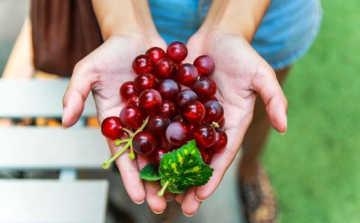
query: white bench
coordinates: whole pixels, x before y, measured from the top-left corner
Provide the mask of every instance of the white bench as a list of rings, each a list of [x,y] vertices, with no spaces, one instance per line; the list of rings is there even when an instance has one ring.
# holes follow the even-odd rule
[[[78,123],[76,127],[64,130],[60,127],[0,127],[0,171],[15,170],[21,171],[34,170],[60,170],[60,179],[0,179],[0,222],[15,222],[19,223],[42,222],[50,223],[55,222],[92,222],[96,223],[105,222],[106,207],[108,192],[108,182],[104,180],[76,180],[77,170],[82,169],[100,169],[102,162],[108,159],[110,155],[105,139],[98,128],[88,128]],[[27,80],[0,80],[0,118],[43,117],[62,117],[62,98],[68,83],[68,79],[42,80],[31,79]],[[83,116],[97,116],[92,98],[88,98]]]

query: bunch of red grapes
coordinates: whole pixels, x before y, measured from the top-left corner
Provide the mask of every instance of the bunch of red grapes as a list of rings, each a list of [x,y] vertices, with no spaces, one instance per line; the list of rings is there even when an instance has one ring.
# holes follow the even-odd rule
[[[117,140],[124,136],[125,130],[131,138],[132,148],[137,154],[148,155],[151,165],[158,166],[163,155],[179,148],[187,142],[194,139],[204,162],[210,164],[213,154],[222,150],[227,145],[227,135],[222,128],[225,122],[223,108],[215,96],[217,89],[216,83],[209,76],[215,70],[215,64],[212,58],[206,55],[200,56],[191,64],[187,63],[182,64],[188,53],[186,46],[180,42],[172,42],[165,51],[158,47],[153,47],[146,51],[145,55],[140,55],[135,58],[132,65],[134,71],[137,75],[133,81],[125,82],[120,89],[120,95],[123,101],[127,102],[125,107],[121,111],[119,117],[114,116],[106,118],[103,122],[101,127],[103,135],[111,140]],[[141,129],[133,134],[132,130],[138,130]]]

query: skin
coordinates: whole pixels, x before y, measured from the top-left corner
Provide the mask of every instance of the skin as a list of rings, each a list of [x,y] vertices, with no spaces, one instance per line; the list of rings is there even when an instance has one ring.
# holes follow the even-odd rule
[[[287,101],[276,78],[275,72],[254,50],[249,44],[270,2],[263,0],[244,0],[240,1],[230,0],[225,1],[215,0],[204,23],[197,33],[186,43],[190,53],[185,61],[192,63],[197,56],[205,54],[210,55],[216,63],[216,70],[212,77],[216,81],[218,89],[218,98],[224,107],[226,119],[231,121],[226,122],[225,129],[229,139],[226,148],[220,153],[214,155],[211,165],[214,169],[214,173],[209,182],[204,186],[190,189],[184,194],[176,196],[176,200],[182,204],[183,213],[188,216],[194,215],[203,201],[214,192],[221,181],[227,169],[234,159],[241,145],[246,132],[252,120],[256,98],[259,94],[265,104],[268,118],[273,127],[279,132],[286,133],[287,123],[286,113],[287,107]],[[143,53],[152,46],[158,46],[166,50],[165,43],[156,32],[146,1],[127,1],[106,0],[102,1],[93,1],[95,11],[101,28],[105,43],[78,63],[75,68],[69,85],[63,100],[64,109],[63,118],[63,127],[69,127],[75,124],[84,109],[84,101],[92,90],[98,113],[98,118],[100,122],[108,116],[118,115],[124,105],[119,96],[119,87],[126,81],[133,80],[135,76],[131,66],[133,58]],[[160,185],[152,182],[144,182],[139,179],[139,171],[148,161],[143,157],[138,156],[136,162],[128,159],[127,152],[115,161],[121,173],[126,190],[131,198],[135,203],[141,203],[146,199],[151,209],[156,213],[162,213],[166,207],[165,197],[158,197],[157,193],[160,189]],[[109,140],[109,147],[114,155],[119,148],[114,147]],[[174,195],[166,194],[166,200],[172,199]]]

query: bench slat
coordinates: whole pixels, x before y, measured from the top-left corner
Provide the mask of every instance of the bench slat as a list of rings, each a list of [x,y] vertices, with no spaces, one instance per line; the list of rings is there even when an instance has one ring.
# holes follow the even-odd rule
[[[0,180],[0,222],[35,223],[71,223],[102,223],[104,220],[108,190],[108,182],[103,180],[98,180],[94,181],[86,180],[67,182],[52,180]]]
[[[8,127],[4,128],[0,128],[0,169],[48,169],[71,168],[101,168],[102,162],[110,158],[110,153],[105,139],[102,135],[99,128],[80,128],[66,129],[54,127],[55,128],[39,127]]]
[[[24,80],[12,80],[0,79],[0,117],[18,118],[27,117],[61,117],[63,110],[62,103],[62,99],[70,79],[64,78],[59,79],[43,80],[32,79]],[[87,117],[92,116],[96,116],[96,111],[94,101],[90,94],[85,104],[83,115]]]

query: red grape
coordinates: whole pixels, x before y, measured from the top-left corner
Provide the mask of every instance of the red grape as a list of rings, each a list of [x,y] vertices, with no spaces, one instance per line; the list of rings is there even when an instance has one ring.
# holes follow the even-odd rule
[[[216,133],[214,128],[210,125],[206,123],[203,123],[198,126],[194,128],[193,132],[196,143],[199,148],[207,148],[211,146],[215,143],[215,137]]]
[[[210,56],[204,55],[203,56],[199,56],[199,57],[195,59],[194,63],[193,63],[195,67],[196,67],[199,72],[199,76],[207,76],[211,74],[214,70],[215,68],[215,64],[213,60]]]
[[[139,108],[133,105],[130,105],[123,108],[120,114],[120,117],[121,123],[127,127],[133,129],[139,129],[143,122],[146,117],[144,112]]]
[[[154,63],[155,64],[161,59],[165,57],[166,54],[164,50],[158,47],[153,47],[151,48],[146,51],[146,55],[150,57]]]
[[[126,105],[133,105],[137,107],[139,107],[139,98],[136,96],[134,96],[132,97],[128,100]]]
[[[172,119],[172,122],[180,122],[185,123],[185,121],[182,115],[178,115]]]
[[[201,123],[205,116],[205,108],[200,102],[196,101],[190,101],[188,102],[182,106],[182,114],[183,116],[189,124],[191,124],[195,125]]]
[[[149,132],[158,137],[166,136],[165,135],[165,133],[167,128],[171,123],[170,119],[165,115],[163,114],[157,114],[159,115],[154,115],[150,117],[147,124],[147,128]]]
[[[177,96],[176,101],[178,108],[180,108],[186,103],[190,101],[197,100],[198,98],[198,97],[195,92],[190,89],[187,89],[180,91],[178,95]]]
[[[162,101],[161,94],[160,96],[159,92],[153,89],[146,89],[140,94],[139,99],[139,107],[145,111],[149,114],[151,114],[155,113],[161,109]]]
[[[133,81],[129,81],[124,83],[123,83],[120,89],[120,95],[124,102],[125,101],[126,101],[133,96],[138,96],[138,93],[134,86],[134,82]]]
[[[186,47],[183,43],[179,42],[172,42],[168,47],[166,51],[167,56],[173,60],[177,63],[179,63],[185,59],[188,53],[188,51]]]
[[[163,102],[161,106],[161,113],[164,114],[171,119],[175,117],[177,114],[177,107],[175,103],[169,100],[163,100]]]
[[[158,144],[158,142],[156,138],[150,133],[146,131],[142,131],[138,133],[133,137],[132,142],[133,148],[136,153],[142,155],[147,155],[154,151],[154,150]]]
[[[227,141],[227,136],[225,132],[224,131],[220,129],[216,129],[215,142],[209,149],[210,149],[215,153],[220,151],[226,146],[228,139]]]
[[[225,124],[225,117],[223,117],[218,123],[220,128],[223,128]]]
[[[210,165],[212,159],[213,153],[211,150],[204,149],[200,148],[199,150],[201,157],[203,161],[206,165]]]
[[[194,85],[198,78],[198,72],[195,66],[187,63],[182,65],[178,68],[176,75],[174,76],[174,80],[183,85],[186,86],[190,87]]]
[[[186,124],[185,123],[177,122],[172,122],[168,127],[166,131],[166,135],[167,141],[176,146],[181,146],[185,143],[187,138],[188,138],[188,129]]]
[[[139,75],[134,79],[134,85],[136,90],[140,93],[145,90],[148,89],[155,89],[157,85],[157,81],[155,77],[152,74],[148,73],[144,73]]]
[[[209,98],[214,96],[217,90],[217,88],[216,84],[213,80],[208,77],[201,77],[199,80],[198,79],[192,89],[198,96],[201,99]]]
[[[103,120],[101,127],[101,131],[102,133],[105,137],[110,139],[113,140],[119,139],[124,133],[124,132],[122,129],[123,127],[121,122],[119,118],[115,116],[110,116]]]
[[[217,123],[223,118],[224,112],[222,105],[219,102],[215,101],[209,101],[204,104],[205,110],[205,116],[203,122],[205,122],[211,124],[213,123],[211,122],[215,122]]]
[[[199,101],[203,104],[204,104],[209,101],[218,101],[218,98],[215,96],[213,96],[208,98],[202,99]]]
[[[160,162],[164,154],[165,154],[169,152],[170,151],[163,147],[160,147],[156,148],[150,155],[149,153],[149,158],[150,164],[152,164],[155,168],[159,167]]]
[[[165,79],[161,81],[160,81],[157,88],[158,91],[162,97],[162,99],[168,99],[170,100],[175,99],[180,90],[180,88],[179,86],[174,80],[170,79]]]
[[[132,65],[133,67],[134,72],[137,74],[145,73],[149,73],[153,71],[154,65],[152,60],[149,56],[145,55],[138,55],[134,60]]]
[[[167,79],[172,78],[175,73],[176,73],[177,67],[175,63],[172,59],[168,58],[165,57],[158,61],[155,67],[155,72],[154,74],[156,78],[161,79]]]

